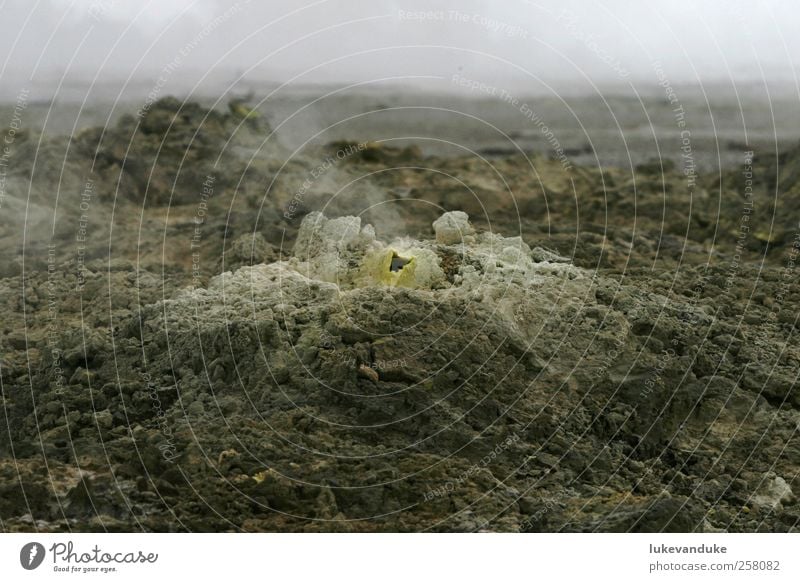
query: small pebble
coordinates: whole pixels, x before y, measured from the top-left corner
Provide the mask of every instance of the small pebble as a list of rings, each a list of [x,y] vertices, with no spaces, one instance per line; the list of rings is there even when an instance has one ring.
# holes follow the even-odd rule
[[[361,364],[358,369],[358,374],[362,377],[370,380],[376,383],[378,382],[379,378],[377,371],[366,365]]]

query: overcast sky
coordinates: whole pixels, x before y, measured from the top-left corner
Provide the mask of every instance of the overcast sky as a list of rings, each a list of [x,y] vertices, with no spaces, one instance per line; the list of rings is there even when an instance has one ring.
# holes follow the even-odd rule
[[[224,79],[244,73],[253,78],[302,83],[369,81],[377,79],[408,77],[434,78],[428,82],[443,89],[453,86],[453,75],[490,84],[529,83],[625,83],[631,80],[658,82],[655,60],[671,82],[780,80],[794,82],[800,51],[800,5],[794,0],[749,1],[739,0],[672,1],[634,0],[501,0],[425,1],[293,0],[14,0],[2,3],[4,34],[0,39],[0,54],[5,56],[0,73],[7,80],[32,78],[36,83],[66,81],[135,79],[150,82],[161,74],[165,85],[197,81],[205,74]]]

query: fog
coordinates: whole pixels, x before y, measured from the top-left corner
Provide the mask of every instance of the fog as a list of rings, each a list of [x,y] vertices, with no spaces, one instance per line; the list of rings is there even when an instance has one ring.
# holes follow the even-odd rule
[[[656,85],[658,68],[674,83],[770,84],[795,90],[800,40],[795,33],[799,7],[789,0],[758,2],[735,0],[679,1],[670,3],[617,0],[590,3],[575,0],[441,1],[344,1],[153,0],[145,3],[108,0],[16,0],[2,4],[6,34],[1,38],[3,97],[12,98],[22,84],[55,91],[63,96],[75,85],[153,86],[156,81],[164,92],[233,84],[243,79],[301,85],[325,83],[389,83],[447,91],[455,89],[454,75],[495,86],[522,87],[532,92],[558,88],[592,92],[599,86]]]

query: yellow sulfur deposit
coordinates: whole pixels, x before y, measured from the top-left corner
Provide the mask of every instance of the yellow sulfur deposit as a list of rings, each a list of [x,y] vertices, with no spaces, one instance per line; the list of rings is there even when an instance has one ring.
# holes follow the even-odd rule
[[[415,274],[417,266],[417,258],[409,253],[401,253],[391,248],[386,248],[367,257],[364,263],[365,274],[372,279],[389,286],[412,287],[417,287]]]

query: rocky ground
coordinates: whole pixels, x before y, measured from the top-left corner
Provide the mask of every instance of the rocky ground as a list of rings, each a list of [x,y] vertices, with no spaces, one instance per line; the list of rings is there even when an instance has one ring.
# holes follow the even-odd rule
[[[85,129],[68,139],[23,132],[14,134],[0,200],[0,375],[4,413],[0,420],[0,528],[8,531],[797,531],[800,395],[797,389],[800,226],[800,149],[776,154],[742,147],[739,164],[699,175],[690,163],[649,161],[628,169],[578,165],[563,157],[524,152],[441,158],[423,155],[416,147],[364,141],[310,145],[296,152],[273,141],[270,125],[241,102],[219,112],[167,98],[106,128]]]

